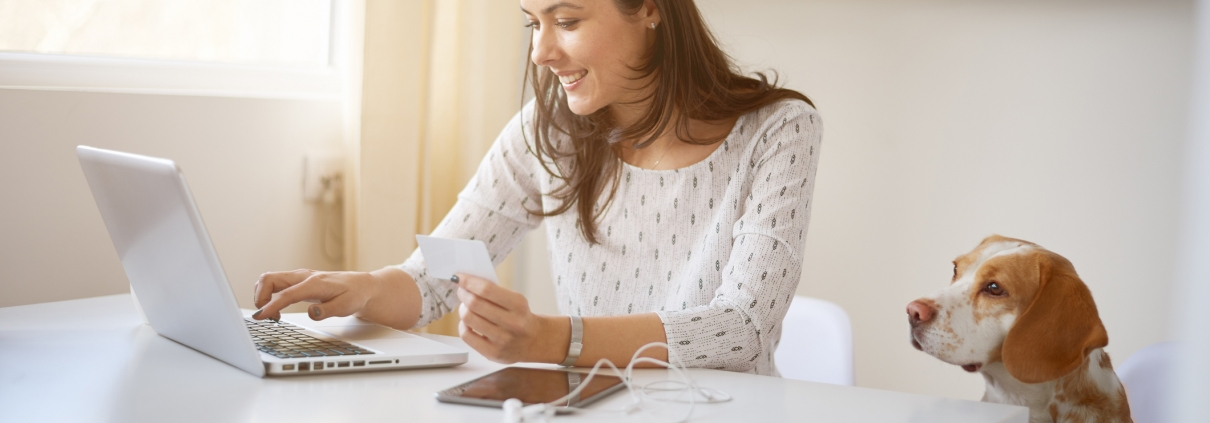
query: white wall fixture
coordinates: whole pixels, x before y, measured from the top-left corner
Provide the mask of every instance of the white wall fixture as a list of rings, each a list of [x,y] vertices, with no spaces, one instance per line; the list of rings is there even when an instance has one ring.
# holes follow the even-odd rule
[[[303,192],[304,200],[311,203],[320,202],[327,204],[333,204],[339,200],[342,192],[345,159],[341,153],[334,151],[311,151],[304,158],[304,167]]]

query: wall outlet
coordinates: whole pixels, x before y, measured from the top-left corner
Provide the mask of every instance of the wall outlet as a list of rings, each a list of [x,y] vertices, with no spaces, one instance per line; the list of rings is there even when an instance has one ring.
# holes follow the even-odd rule
[[[321,151],[308,153],[304,158],[304,176],[303,185],[304,201],[311,202],[330,201],[339,197],[342,183],[344,164],[343,155],[335,152]]]

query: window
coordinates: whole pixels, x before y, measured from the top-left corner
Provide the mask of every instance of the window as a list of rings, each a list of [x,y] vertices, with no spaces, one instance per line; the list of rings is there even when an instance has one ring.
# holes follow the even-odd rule
[[[208,94],[331,97],[339,86],[339,78],[335,75],[333,47],[337,46],[342,10],[331,0],[21,0],[0,2],[0,87],[201,93]]]

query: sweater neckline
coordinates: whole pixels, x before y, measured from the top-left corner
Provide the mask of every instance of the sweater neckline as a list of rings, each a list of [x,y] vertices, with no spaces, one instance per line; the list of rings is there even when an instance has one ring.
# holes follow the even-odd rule
[[[684,167],[672,169],[648,169],[635,166],[619,159],[622,163],[625,169],[642,173],[660,174],[677,173],[684,171],[692,171],[699,167],[704,166],[709,162],[714,160],[723,152],[730,151],[726,143],[736,138],[736,134],[740,131],[751,112],[740,116],[735,123],[726,137],[721,142],[725,145],[721,145],[717,148],[709,155],[701,160]]]

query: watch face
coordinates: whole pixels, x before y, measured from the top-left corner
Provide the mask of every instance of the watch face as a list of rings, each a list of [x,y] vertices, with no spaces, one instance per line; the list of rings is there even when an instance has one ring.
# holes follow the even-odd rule
[[[439,399],[448,400],[455,398],[470,400],[482,400],[475,403],[502,402],[508,399],[515,398],[526,404],[548,403],[564,397],[581,385],[587,378],[586,374],[572,371],[515,367],[509,367],[451,389],[439,393]],[[578,396],[558,405],[565,406],[574,406],[594,401],[598,395],[606,394],[621,386],[621,379],[615,376],[598,374],[593,376]]]

